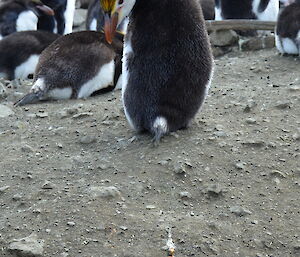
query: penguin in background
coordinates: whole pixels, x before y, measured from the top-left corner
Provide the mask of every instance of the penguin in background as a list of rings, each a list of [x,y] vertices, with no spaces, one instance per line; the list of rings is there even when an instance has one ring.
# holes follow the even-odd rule
[[[215,0],[215,20],[236,19],[255,19],[263,21],[276,21],[278,16],[279,8],[279,0],[245,0],[241,1],[231,0]]]
[[[91,0],[88,9],[86,20],[86,30],[97,31],[102,31],[104,26],[104,19],[105,15],[103,10],[100,5],[100,1],[98,0]],[[118,31],[121,31],[122,33],[126,33],[126,32],[128,21],[126,17],[120,24],[118,27]]]
[[[40,16],[39,18],[38,25],[38,29],[48,31],[62,35],[68,34],[72,32],[75,8],[75,4],[76,0],[41,0],[42,2],[54,10],[54,16],[50,17],[51,16]]]
[[[39,0],[7,0],[2,2],[0,6],[0,41],[4,37],[15,32],[21,31],[32,30],[37,30],[38,17],[44,15],[49,17],[55,15],[52,9],[45,5]]]
[[[300,55],[300,0],[289,0],[285,2],[286,7],[281,11],[278,18],[277,25],[275,31],[275,40],[276,46],[278,50],[281,54],[285,54]]]
[[[124,43],[122,77],[123,77],[122,96],[124,111],[130,126],[137,132],[149,131],[153,136],[153,140],[156,146],[163,136],[171,132],[186,128],[202,106],[208,91],[213,72],[213,60],[209,41],[199,0],[184,1],[180,0],[150,0],[144,1],[136,0],[100,0],[101,6],[105,13],[105,33],[107,42],[112,42],[116,27],[121,22],[123,18],[129,15],[129,23]]]
[[[117,33],[114,41],[110,44],[106,43],[103,33],[91,31],[82,31],[73,33],[60,37],[42,52],[34,75],[34,82],[30,92],[21,99],[15,103],[15,106],[21,106],[27,104],[35,103],[42,100],[55,100],[72,99],[87,98],[97,91],[101,90],[105,92],[109,90],[113,90],[120,82],[118,83],[121,72],[121,58],[123,46],[123,34]]]
[[[33,75],[37,64],[39,56],[44,49],[57,39],[59,35],[44,31],[23,31],[21,32],[17,32],[7,36],[0,41],[0,77],[10,80],[16,79],[18,78],[22,79],[26,79]]]

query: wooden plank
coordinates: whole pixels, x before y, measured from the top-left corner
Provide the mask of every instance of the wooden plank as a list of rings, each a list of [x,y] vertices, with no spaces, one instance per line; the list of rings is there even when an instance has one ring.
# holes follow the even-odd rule
[[[225,20],[219,21],[211,20],[207,20],[206,22],[206,26],[208,31],[225,30],[231,30],[229,29],[235,30],[239,30],[243,31],[248,30],[262,30],[273,31],[275,30],[276,22],[269,21],[249,20]]]

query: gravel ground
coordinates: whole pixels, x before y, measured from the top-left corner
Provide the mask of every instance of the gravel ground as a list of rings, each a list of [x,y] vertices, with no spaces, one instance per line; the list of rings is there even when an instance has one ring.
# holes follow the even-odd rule
[[[136,137],[129,127],[123,113],[119,91],[86,99],[43,103],[13,109],[12,103],[30,89],[31,81],[2,81],[0,108],[0,256],[87,257],[112,257],[168,256],[165,247],[169,229],[176,247],[175,257],[197,256],[250,257],[273,257],[300,256],[300,160],[300,58],[279,56],[275,49],[247,53],[232,53],[216,60],[215,74],[210,93],[202,110],[197,116],[190,128],[165,137],[159,147],[153,148],[148,134]]]

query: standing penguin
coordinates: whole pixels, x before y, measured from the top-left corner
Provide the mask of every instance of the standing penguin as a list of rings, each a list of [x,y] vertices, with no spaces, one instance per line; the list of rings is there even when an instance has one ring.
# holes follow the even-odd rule
[[[59,37],[59,35],[44,31],[23,31],[14,33],[6,37],[0,41],[0,76],[10,80],[17,79],[15,78],[27,79],[29,75],[33,75],[37,64],[39,56],[43,50]]]
[[[66,35],[59,38],[43,51],[40,57],[34,76],[34,83],[29,93],[14,104],[18,106],[37,102],[41,100],[52,99],[58,100],[76,98],[86,98],[96,91],[109,88],[112,89],[117,82],[121,72],[121,58],[123,43],[123,35],[118,33],[116,38],[111,45],[105,41],[103,33],[91,31],[83,31]]]
[[[241,1],[233,0],[215,0],[215,20],[236,19],[255,19],[263,21],[276,21],[279,9],[279,0],[245,0]]]
[[[291,54],[300,55],[300,0],[289,0],[286,6],[280,14],[278,20],[277,24],[275,37],[276,41],[276,46],[279,52],[283,54]]]
[[[208,37],[205,27],[199,0],[149,0],[145,1],[137,0],[100,0],[101,5],[105,13],[105,33],[107,42],[111,42],[117,25],[121,22],[123,18],[129,15],[129,23],[125,39],[122,75],[123,79],[122,96],[125,114],[131,127],[138,132],[147,131],[154,135],[154,143],[158,143],[161,137],[170,132],[176,131],[187,127],[202,105],[209,88],[212,74],[213,61]]]
[[[15,32],[22,31],[32,30],[36,30],[38,22],[38,17],[43,16],[50,17],[55,14],[52,9],[45,5],[39,0],[6,0],[1,3],[0,8],[0,41],[4,37]]]
[[[38,29],[43,30],[49,31],[63,35],[71,33],[73,28],[73,23],[75,8],[75,1],[77,0],[41,0],[43,3],[50,7],[54,10],[54,16],[51,17],[47,16],[40,16],[38,22]]]

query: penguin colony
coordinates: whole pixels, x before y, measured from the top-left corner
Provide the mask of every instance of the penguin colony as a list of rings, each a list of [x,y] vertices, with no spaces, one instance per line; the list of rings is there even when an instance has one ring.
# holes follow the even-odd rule
[[[273,21],[277,19],[279,8],[279,0],[246,0],[242,1],[228,0],[149,0],[145,1],[135,0],[90,0],[86,22],[87,31],[71,33],[76,0],[0,0],[0,76],[7,79],[26,78],[34,73],[34,81],[30,92],[14,104],[18,106],[48,99],[60,99],[85,98],[100,90],[108,91],[117,88],[122,88],[122,98],[125,115],[131,127],[137,132],[148,131],[153,135],[154,142],[158,143],[162,137],[170,132],[186,128],[203,104],[209,88],[213,72],[213,61],[208,37],[203,19],[253,19]],[[280,12],[276,29],[276,45],[280,53],[299,54],[300,36],[300,0],[281,0],[286,7]],[[115,30],[126,32],[123,45],[123,35]]]

